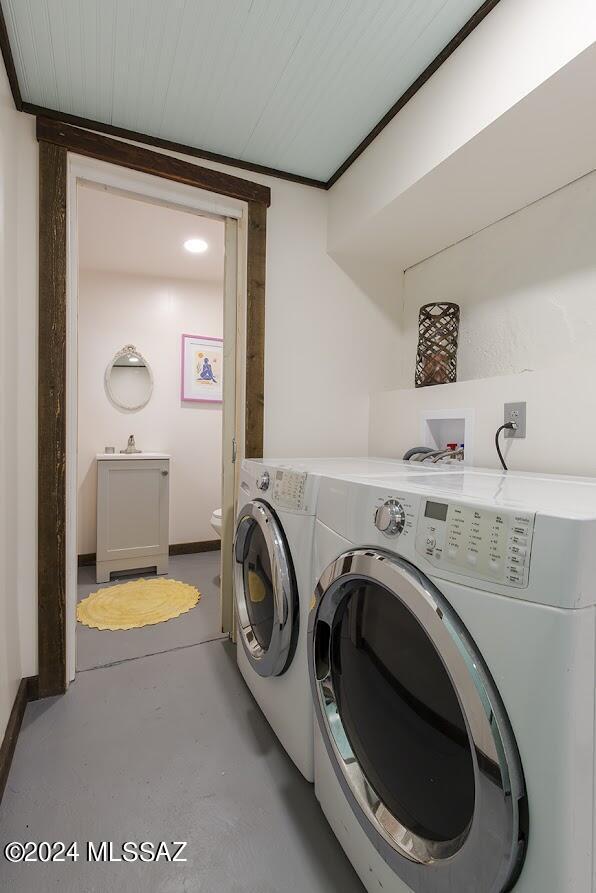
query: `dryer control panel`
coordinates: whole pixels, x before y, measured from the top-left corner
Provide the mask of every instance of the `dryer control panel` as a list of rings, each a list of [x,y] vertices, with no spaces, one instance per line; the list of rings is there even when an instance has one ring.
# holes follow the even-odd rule
[[[306,508],[305,502],[307,473],[280,468],[276,470],[274,476],[272,497],[275,504],[283,508],[292,509],[298,511],[304,511]]]
[[[535,514],[507,510],[497,511],[469,505],[427,499],[422,501],[416,539],[416,550],[435,566],[456,573],[476,578],[522,588],[528,586],[530,559]]]

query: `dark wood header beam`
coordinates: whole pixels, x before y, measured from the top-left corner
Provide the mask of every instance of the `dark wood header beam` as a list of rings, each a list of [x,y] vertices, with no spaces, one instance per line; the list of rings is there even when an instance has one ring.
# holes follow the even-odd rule
[[[23,100],[18,109],[33,116],[46,118],[123,139],[214,162],[303,185],[321,189],[327,189],[327,182],[235,158],[192,146],[134,131],[114,125],[42,107]]]
[[[271,202],[271,191],[269,187],[219,171],[197,165],[171,156],[63,123],[46,117],[38,117],[36,131],[38,141],[61,147],[78,154],[91,157],[132,169],[164,178],[247,202],[254,202],[268,207]]]

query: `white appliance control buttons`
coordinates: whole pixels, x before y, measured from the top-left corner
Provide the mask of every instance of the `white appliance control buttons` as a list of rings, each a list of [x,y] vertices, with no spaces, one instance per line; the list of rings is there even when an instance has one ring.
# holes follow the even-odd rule
[[[307,473],[303,472],[297,472],[287,469],[280,469],[276,471],[273,486],[273,499],[274,503],[283,508],[301,511],[305,511],[305,493],[306,489]]]
[[[270,484],[270,476],[268,471],[264,471],[259,477],[257,484],[257,488],[262,491],[268,491]]]
[[[374,519],[375,527],[387,536],[397,536],[403,531],[405,522],[405,513],[400,501],[393,499],[389,499],[376,509]]]
[[[530,561],[534,516],[504,509],[499,511],[492,509],[456,503],[427,500],[417,526],[416,549],[433,564],[454,573],[518,587],[527,587],[529,579]]]

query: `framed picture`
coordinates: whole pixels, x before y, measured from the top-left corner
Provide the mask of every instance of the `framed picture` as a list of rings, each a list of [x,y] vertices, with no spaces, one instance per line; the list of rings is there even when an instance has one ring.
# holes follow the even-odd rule
[[[223,378],[223,339],[204,336],[197,336],[183,333],[181,345],[181,397],[182,401],[201,402],[222,402],[223,398],[222,382]]]

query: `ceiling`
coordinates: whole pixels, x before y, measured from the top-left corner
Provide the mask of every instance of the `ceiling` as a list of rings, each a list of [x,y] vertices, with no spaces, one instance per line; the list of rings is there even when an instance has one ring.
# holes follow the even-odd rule
[[[1,0],[21,96],[25,103],[163,139],[320,181],[327,181],[396,102],[484,3],[474,0],[146,0]]]
[[[219,282],[223,282],[224,260],[224,223],[220,220],[209,218],[147,202],[105,190],[83,185],[78,188],[78,217],[79,265],[82,270],[88,269],[129,274]],[[183,244],[188,238],[201,238],[209,244],[204,254],[191,254],[184,249]]]

